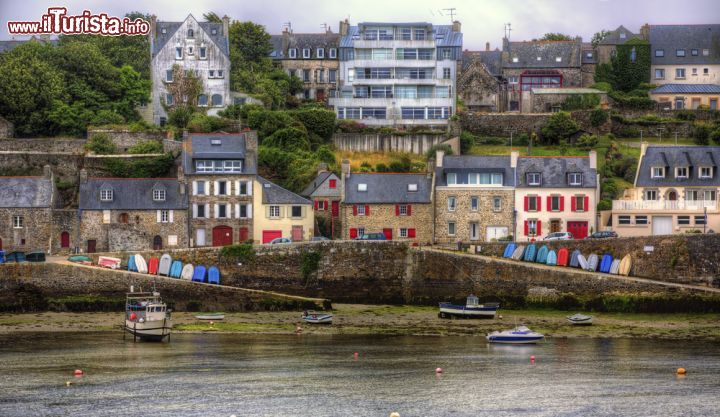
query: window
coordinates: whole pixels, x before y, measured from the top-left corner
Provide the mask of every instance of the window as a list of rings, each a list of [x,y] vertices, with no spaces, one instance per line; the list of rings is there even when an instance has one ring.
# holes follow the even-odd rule
[[[558,196],[551,196],[550,199],[550,208],[549,206],[550,211],[559,211],[561,210],[560,206],[561,208],[560,202],[562,197]]]
[[[178,60],[182,59],[183,55],[183,48],[181,47],[176,47],[175,50],[175,59]]]
[[[367,184],[365,183],[360,183],[357,188],[358,190],[358,192],[366,192],[367,190]]]
[[[645,200],[650,201],[655,201],[658,199],[657,196],[657,190],[645,190]]]
[[[518,57],[513,57],[512,60],[513,63],[518,63],[519,61]]]
[[[303,58],[305,59],[309,59],[311,56],[311,50],[308,48],[304,48],[302,52],[303,52]]]
[[[692,68],[691,74],[693,75],[697,75],[698,71],[697,72],[697,68]]]
[[[685,57],[686,55],[686,53],[684,49],[677,49],[676,52],[676,57]]]
[[[160,210],[160,221],[161,223],[165,223],[169,222],[169,211],[167,210]]]
[[[228,216],[227,209],[227,205],[225,204],[218,204],[217,207],[217,217],[220,218],[227,218]]]
[[[425,40],[426,38],[426,31],[423,29],[416,29],[418,28],[414,29],[414,34],[415,40]]]
[[[533,236],[537,235],[537,222],[539,222],[535,219],[528,219],[527,222],[528,235]]]
[[[700,167],[699,176],[699,178],[707,179],[708,178],[712,178],[712,167]]]
[[[166,82],[171,83],[169,82],[173,82],[173,71],[171,68],[170,70],[166,70]]]
[[[586,211],[585,202],[585,196],[574,196],[575,202],[575,211],[578,212],[582,212]]]
[[[664,50],[662,49],[656,49],[655,52],[655,57],[664,57]]]
[[[217,70],[217,78],[222,78],[224,77],[224,73],[223,70]]]
[[[199,173],[205,173],[242,172],[242,160],[195,160],[195,170]],[[202,182],[198,182],[199,185]]]
[[[228,195],[228,192],[227,181],[218,181],[217,184],[218,187],[217,194],[223,196]]]
[[[188,49],[188,55],[193,55],[194,53],[194,48],[191,46],[189,46]]]
[[[451,50],[449,49],[444,49],[442,55],[443,59],[447,60],[451,59]]]
[[[703,49],[702,51],[702,55],[705,56],[709,56],[709,49]]]
[[[689,225],[690,223],[690,216],[679,216],[678,215],[677,220],[678,225]]]
[[[320,59],[324,59],[324,48],[317,48],[316,53],[317,58]]]
[[[408,192],[416,192],[418,189],[418,184],[414,183],[410,183],[412,184],[408,184]]]
[[[455,222],[448,222],[447,227],[448,225],[448,235],[450,236],[454,236],[456,233],[456,226]]]
[[[217,35],[217,30],[218,29],[214,28],[212,29],[211,30],[211,34],[213,35]]]
[[[366,214],[366,206],[364,205],[357,205],[357,215],[360,216],[365,216]]]
[[[538,202],[539,198],[536,196],[529,196],[525,198],[527,198],[528,206],[528,211],[538,211]]]
[[[168,106],[172,106],[174,103],[174,99],[173,94],[167,93],[165,99],[166,99],[166,103]]]
[[[197,207],[197,218],[206,218],[205,205],[203,204],[198,204]]]
[[[337,70],[333,69],[330,69],[328,75],[329,80],[327,80],[331,83],[335,83],[337,80]]]
[[[362,119],[386,119],[386,108],[382,107],[383,108],[367,107],[362,107]]]
[[[190,28],[190,29],[187,30],[187,37],[189,38],[193,38],[194,36],[194,30]]]
[[[704,68],[703,71],[703,75],[709,75],[709,68]]]
[[[648,217],[643,215],[644,216],[635,216],[635,224],[638,225],[647,225],[648,223]]]
[[[582,174],[580,173],[569,173],[568,176],[568,181],[570,186],[581,186],[582,184]]]
[[[697,215],[699,216],[694,216],[694,220],[696,225],[704,225],[706,224],[706,220],[704,215]]]
[[[310,70],[308,69],[304,69],[303,72],[303,81],[306,82],[310,82]]]
[[[455,173],[447,173],[446,176],[448,185],[456,185],[457,183],[457,174]]]
[[[618,223],[621,225],[630,225],[631,223],[631,216],[627,215],[621,215],[623,216],[618,216]]]
[[[400,228],[399,231],[399,236],[402,238],[407,238],[408,236],[408,229],[404,228]]]
[[[675,177],[679,179],[682,178],[688,178],[688,168],[686,167],[678,167],[676,168]]]
[[[715,201],[716,199],[716,192],[713,190],[707,190],[703,191],[703,199],[706,201]]]
[[[215,70],[209,70],[208,75],[209,78],[215,78]]]
[[[223,100],[222,95],[218,94],[213,94],[211,98],[212,104],[212,106],[222,106],[223,102]]]
[[[361,227],[359,227],[358,229],[357,227],[357,232],[358,236],[364,236],[365,234],[365,229]]]
[[[280,206],[274,205],[273,205],[269,207],[269,214],[271,218],[279,218],[280,216]]]
[[[291,216],[295,218],[303,217],[302,216],[302,206],[292,206],[291,209]]]
[[[519,80],[519,77],[517,76],[509,76],[508,79],[508,83],[511,84],[518,84]]]
[[[208,99],[207,95],[203,94],[202,94],[198,96],[198,105],[201,106],[207,106],[208,104]]]
[[[408,206],[406,205],[399,205],[398,208],[399,215],[403,216],[407,216],[408,210]]]
[[[539,55],[536,59],[537,61],[541,61],[542,59]]]
[[[541,181],[541,174],[539,173],[527,173],[526,175],[527,185],[538,186],[540,185]]]
[[[493,198],[493,211],[494,211],[498,212],[502,210],[502,201],[501,197],[496,196],[494,197]]]
[[[24,218],[23,216],[15,215],[12,219],[13,228],[19,229],[24,227]]]
[[[329,182],[329,188],[332,189],[336,189],[337,187],[337,180],[335,179],[330,179]]]
[[[652,167],[651,170],[651,178],[664,178],[665,176],[665,168],[663,167]]]
[[[558,62],[562,62],[562,58],[558,56],[558,57],[555,58],[555,61]]]
[[[478,211],[479,203],[479,198],[476,196],[472,196],[470,199],[470,205],[471,211]]]
[[[451,72],[450,68],[443,68],[443,78],[446,79],[450,79],[451,77]]]
[[[448,211],[453,212],[455,211],[457,206],[457,202],[456,197],[448,197],[448,203],[447,201],[448,207]]]
[[[201,59],[205,59],[207,58],[206,51],[206,47],[200,47],[199,50],[199,58]]]
[[[157,189],[153,190],[153,200],[156,201],[165,201],[166,199],[166,190],[162,189]]]
[[[468,173],[468,185],[502,185],[503,177],[502,173]]]
[[[624,32],[620,32],[619,36],[621,40],[622,39],[625,39],[626,37],[626,33]]]
[[[113,190],[111,189],[101,189],[100,194],[100,201],[113,201]]]
[[[335,48],[330,48],[329,51],[329,58],[332,59],[336,59],[337,57],[337,49]]]
[[[685,77],[685,69],[683,68],[676,68],[676,79],[684,79]]]
[[[664,79],[665,77],[665,70],[663,69],[655,69],[655,79]]]
[[[297,57],[297,49],[293,48],[290,48],[288,51],[289,58],[294,59]]]

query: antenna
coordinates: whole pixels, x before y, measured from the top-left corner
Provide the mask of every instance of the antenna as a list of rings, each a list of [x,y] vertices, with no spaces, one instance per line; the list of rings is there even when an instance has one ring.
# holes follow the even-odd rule
[[[324,32],[327,32],[328,30],[328,24],[326,23],[322,23],[321,26],[322,27]]]
[[[456,8],[452,7],[454,8],[446,8],[441,10],[448,11],[450,15],[450,17],[451,23],[455,21],[456,9]]]
[[[509,41],[510,37],[510,34],[512,30],[510,22],[509,22],[505,24],[505,36]]]
[[[292,32],[292,25],[290,21],[283,23],[282,28],[283,26],[283,30],[287,29],[288,32]]]

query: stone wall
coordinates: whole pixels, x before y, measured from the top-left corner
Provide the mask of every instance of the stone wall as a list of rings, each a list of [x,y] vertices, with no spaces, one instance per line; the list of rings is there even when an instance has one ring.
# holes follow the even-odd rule
[[[507,113],[480,113],[464,112],[459,114],[461,126],[463,130],[477,135],[488,136],[509,137],[508,129],[515,129],[515,134],[538,132],[548,121],[550,114],[529,114]]]
[[[12,123],[1,117],[0,118],[0,138],[12,138],[14,134],[14,126]]]
[[[52,211],[53,234],[51,239],[52,253],[68,253],[73,252],[75,248],[81,246],[78,239],[79,225],[77,214],[78,214],[77,210],[71,209],[57,209]],[[62,244],[61,237],[64,231],[69,234],[69,247],[65,248],[60,247]]]
[[[83,158],[83,166],[87,171],[89,177],[113,177],[112,173],[107,168],[107,161],[111,159],[122,159],[126,161],[135,161],[155,158],[164,154],[139,154],[137,155],[88,155]],[[163,176],[168,177],[177,177],[177,169],[179,162],[180,154],[176,158],[176,163],[170,167],[170,172]]]
[[[355,215],[352,204],[341,204],[341,211],[343,230],[342,235],[344,239],[350,239],[350,229],[364,228],[366,234],[382,232],[386,229],[392,229],[392,239],[396,240],[423,243],[431,243],[433,238],[433,205],[429,203],[425,204],[411,204],[410,215],[397,215],[396,204],[369,204],[365,205],[370,214],[362,215]],[[400,228],[413,228],[416,232],[416,238],[400,237]]]
[[[18,250],[26,252],[35,251],[40,251],[47,252],[51,244],[51,238],[53,234],[52,211],[50,208],[0,208],[0,239],[2,242],[1,248],[7,252]],[[22,216],[23,228],[13,228],[13,216]]]
[[[65,154],[41,152],[28,152],[0,151],[0,175],[19,176],[25,176],[42,175],[44,165],[50,165],[55,176],[61,180],[66,181],[77,182],[80,168],[82,168],[84,161],[82,155],[65,153]]]
[[[337,133],[333,135],[332,141],[335,147],[340,150],[367,152],[400,152],[420,154],[424,154],[433,146],[441,143],[447,139],[445,133],[436,135],[427,134],[413,135],[414,134],[402,135],[366,134],[358,133]]]
[[[0,151],[30,152],[57,153],[84,154],[84,146],[87,139],[54,137],[52,138],[26,138],[0,139]]]
[[[117,147],[119,152],[122,153],[127,152],[129,148],[139,143],[149,141],[155,141],[161,143],[166,138],[167,133],[162,131],[154,132],[134,132],[127,129],[115,129],[93,128],[89,128],[87,133],[88,137],[91,137],[98,134],[106,134]]]
[[[322,300],[316,300],[224,286],[198,284],[182,280],[99,268],[46,263],[37,264],[0,264],[0,304],[5,308],[16,306],[21,308],[25,298],[29,295],[42,303],[43,299],[73,296],[94,296],[119,299],[123,300],[130,287],[134,286],[135,291],[159,291],[165,301],[173,304],[175,310],[186,311],[190,307],[199,308],[203,311],[225,311],[230,312],[260,310],[271,308],[322,308]],[[123,320],[119,314],[118,325]]]
[[[487,238],[487,227],[507,227],[508,233],[513,234],[514,191],[505,189],[486,190],[453,188],[440,187],[436,189],[435,212],[435,241],[439,243],[452,243],[458,241],[471,242],[470,223],[478,223],[477,242],[483,242]],[[454,211],[448,211],[448,200],[451,196],[456,198],[456,207]],[[455,235],[448,235],[448,222],[455,222]],[[494,210],[493,201],[496,197],[501,199],[501,207],[499,211]],[[478,197],[478,206],[474,212],[471,208],[471,197]]]

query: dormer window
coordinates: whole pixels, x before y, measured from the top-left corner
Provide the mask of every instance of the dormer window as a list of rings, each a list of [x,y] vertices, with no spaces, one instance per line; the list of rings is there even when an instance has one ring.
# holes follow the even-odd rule
[[[211,34],[213,35],[217,35],[217,29],[213,28],[212,30],[211,28]]]
[[[113,191],[112,189],[104,188],[106,189],[101,189],[100,194],[100,201],[107,202],[113,201]]]
[[[336,48],[333,48],[329,49],[329,58],[332,59],[336,59],[337,57],[337,50]]]
[[[188,29],[187,32],[187,37],[190,38],[194,38],[194,30],[192,29]]]
[[[456,185],[457,183],[457,174],[455,173],[447,173],[447,184],[450,185]]]
[[[527,173],[526,176],[527,185],[534,186],[540,186],[541,184],[541,174],[539,173]]]
[[[685,179],[689,177],[689,171],[688,167],[677,167],[675,170],[675,175],[676,179]]]
[[[309,59],[311,56],[311,50],[309,48],[305,48],[304,50],[303,48],[303,58],[305,59]]]
[[[626,33],[624,32],[620,32],[619,36],[621,40],[622,39],[626,39]]]
[[[518,63],[519,61],[518,57],[513,57],[512,60],[513,63]]]
[[[676,52],[676,57],[685,57],[686,55],[686,54],[684,49],[677,49]]]
[[[568,176],[568,184],[571,186],[581,186],[582,184],[582,174],[580,173],[569,173]]]
[[[411,192],[416,192],[418,189],[418,184],[414,183],[410,184],[408,184],[408,191]]]
[[[367,190],[367,184],[365,183],[360,183],[357,188],[359,192],[366,192]]]
[[[652,167],[651,170],[651,178],[664,178],[665,176],[665,168],[663,167]]]
[[[221,139],[211,139],[211,146],[221,146],[222,142]]]
[[[324,58],[324,49],[322,48],[317,48],[316,52],[317,58],[322,59]]]
[[[562,58],[560,57],[556,57],[555,60],[557,62],[562,62]]]
[[[293,48],[290,48],[288,51],[289,58],[293,59],[297,58],[297,49]]]
[[[709,179],[713,177],[713,172],[712,167],[700,167],[699,170],[699,178],[704,179]]]
[[[154,189],[153,192],[153,201],[165,201],[166,199],[166,190],[162,189]]]

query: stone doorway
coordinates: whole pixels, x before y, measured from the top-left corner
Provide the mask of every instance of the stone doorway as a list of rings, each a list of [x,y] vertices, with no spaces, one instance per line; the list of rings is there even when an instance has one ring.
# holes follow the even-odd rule
[[[162,250],[163,246],[162,236],[156,235],[153,239],[153,250]]]

